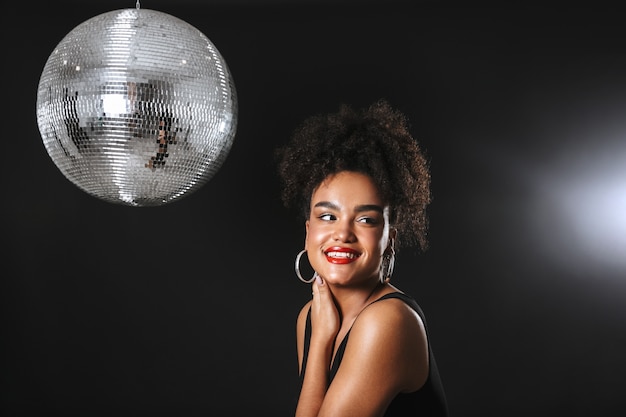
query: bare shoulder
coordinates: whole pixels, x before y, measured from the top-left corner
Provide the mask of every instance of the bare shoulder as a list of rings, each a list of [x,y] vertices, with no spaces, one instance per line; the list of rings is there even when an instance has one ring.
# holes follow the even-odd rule
[[[308,301],[308,302],[304,304],[302,308],[300,310],[298,316],[298,321],[302,321],[301,320],[305,321],[309,310],[311,305],[311,300]]]
[[[364,330],[378,332],[389,335],[398,334],[408,334],[405,332],[410,331],[409,334],[417,334],[421,335],[425,338],[424,324],[420,316],[408,305],[400,299],[396,298],[389,298],[387,299],[374,302],[365,308],[360,314],[354,324],[352,333],[358,333]]]
[[[386,379],[378,381],[383,385],[387,386],[393,392],[410,392],[420,388],[426,380],[428,373],[428,343],[424,324],[420,316],[408,305],[400,299],[394,298],[389,298],[372,303],[363,310],[354,322],[346,347],[344,358],[348,369],[354,369],[364,363],[369,363],[368,367],[371,373],[367,376],[373,381],[383,375],[387,375]]]

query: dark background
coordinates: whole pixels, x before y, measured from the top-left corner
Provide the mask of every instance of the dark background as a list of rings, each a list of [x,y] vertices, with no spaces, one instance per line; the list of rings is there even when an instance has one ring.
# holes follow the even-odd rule
[[[626,33],[621,12],[601,5],[591,8],[434,2],[362,1],[141,1],[141,6],[177,16],[203,31],[222,53],[234,77],[240,105],[236,140],[222,168],[201,190],[163,207],[133,208],[104,202],[84,193],[64,178],[47,154],[36,125],[35,106],[39,75],[56,44],[78,24],[103,12],[136,6],[134,1],[15,1],[3,6],[4,127],[2,178],[1,379],[1,411],[10,416],[286,416],[292,413],[297,369],[294,336],[296,314],[311,292],[293,273],[293,259],[303,245],[304,223],[281,206],[272,152],[307,115],[336,110],[341,102],[360,107],[384,97],[409,116],[413,132],[431,158],[434,200],[430,209],[430,249],[422,255],[412,248],[400,249],[394,283],[418,299],[427,315],[431,336],[453,416],[623,416],[626,379]]]

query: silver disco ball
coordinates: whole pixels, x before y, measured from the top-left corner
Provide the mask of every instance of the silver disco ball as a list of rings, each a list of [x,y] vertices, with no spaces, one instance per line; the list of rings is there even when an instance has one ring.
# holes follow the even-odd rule
[[[179,199],[203,186],[223,164],[233,143],[237,122],[237,98],[233,79],[221,54],[205,35],[185,21],[165,13],[137,7],[103,13],[80,24],[64,37],[48,58],[40,78],[36,106],[38,126],[47,152],[64,176],[85,192],[106,201],[132,206],[158,206]]]

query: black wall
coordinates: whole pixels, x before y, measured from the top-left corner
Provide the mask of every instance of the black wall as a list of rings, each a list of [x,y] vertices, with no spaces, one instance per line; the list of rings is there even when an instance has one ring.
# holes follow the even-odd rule
[[[13,2],[3,7],[4,123],[2,153],[2,277],[0,281],[1,410],[12,416],[291,416],[296,379],[295,316],[311,292],[293,273],[293,259],[303,245],[304,223],[281,206],[272,153],[300,121],[311,114],[336,110],[341,102],[361,107],[383,97],[410,116],[413,133],[430,155],[434,198],[431,208],[430,250],[422,254],[409,247],[399,252],[394,283],[417,298],[424,308],[453,416],[613,416],[624,410],[623,390],[626,385],[626,241],[618,234],[626,230],[626,162],[626,130],[626,35],[619,12],[607,8],[447,5],[442,2],[208,2],[143,1],[140,6],[172,14],[197,27],[213,41],[228,63],[238,90],[239,123],[235,142],[223,167],[201,190],[167,206],[135,209],[107,203],[85,194],[63,177],[44,149],[35,118],[36,89],[43,66],[56,44],[75,26],[100,13],[135,6],[134,1]],[[610,227],[588,234],[570,210],[585,207],[586,219],[609,221]],[[604,203],[596,193],[604,184],[618,191]],[[606,207],[616,207],[615,217],[607,218]],[[600,184],[587,191],[585,178]]]

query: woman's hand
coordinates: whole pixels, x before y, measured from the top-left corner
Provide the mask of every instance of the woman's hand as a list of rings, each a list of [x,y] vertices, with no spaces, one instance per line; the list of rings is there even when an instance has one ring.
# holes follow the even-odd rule
[[[311,305],[311,319],[312,333],[311,337],[320,343],[329,343],[332,345],[339,330],[340,323],[338,311],[335,304],[334,299],[329,287],[325,283],[318,274],[312,285],[313,298]]]
[[[296,410],[296,417],[302,417],[317,416],[326,395],[330,366],[335,338],[339,330],[339,314],[334,302],[334,298],[329,288],[321,277],[317,276],[312,284],[313,298],[310,304],[311,326],[311,332],[310,347],[302,386]],[[304,328],[302,323],[301,337],[304,337]],[[299,355],[301,360],[301,351]]]

